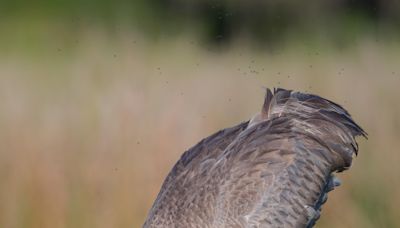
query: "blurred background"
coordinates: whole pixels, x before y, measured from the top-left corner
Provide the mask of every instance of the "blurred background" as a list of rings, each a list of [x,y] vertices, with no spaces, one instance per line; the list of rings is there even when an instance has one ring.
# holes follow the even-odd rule
[[[141,227],[166,175],[183,152],[211,133],[248,119],[262,107],[264,92],[263,87],[280,87],[318,94],[343,105],[369,134],[369,140],[359,139],[360,151],[350,171],[339,175],[343,182],[342,186],[330,194],[317,227],[400,227],[399,207],[400,203],[400,101],[400,0],[313,0],[300,2],[292,0],[234,0],[228,1],[206,0],[113,0],[42,0],[36,1],[20,0],[0,1],[0,227],[10,228],[29,227],[35,228],[60,227]]]

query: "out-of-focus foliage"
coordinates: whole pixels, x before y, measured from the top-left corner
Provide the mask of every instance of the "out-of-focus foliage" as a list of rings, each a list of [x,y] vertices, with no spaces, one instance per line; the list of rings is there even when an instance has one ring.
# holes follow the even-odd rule
[[[360,152],[350,171],[340,174],[344,184],[330,194],[317,227],[400,227],[398,212],[400,181],[400,123],[399,88],[400,82],[399,1],[376,1],[314,0],[301,2],[292,0],[261,1],[143,0],[129,1],[81,0],[46,0],[38,1],[17,0],[0,2],[0,227],[62,228],[67,227],[140,227],[156,195],[165,176],[183,151],[211,133],[250,118],[259,111],[263,98],[262,86],[287,88],[319,94],[343,105],[369,134],[369,141],[360,139]]]
[[[133,29],[139,29],[154,38],[164,34],[172,35],[179,34],[188,30],[198,32],[204,41],[219,44],[225,44],[239,37],[246,37],[264,46],[274,46],[289,38],[305,42],[312,42],[316,39],[332,42],[340,47],[349,45],[357,39],[367,34],[379,39],[398,36],[400,31],[400,2],[393,0],[311,0],[306,2],[291,0],[252,0],[248,1],[242,0],[151,0],[137,0],[133,1],[123,0],[108,1],[104,0],[60,0],[56,1],[46,0],[37,1],[18,0],[14,1],[1,1],[0,8],[1,17],[13,20],[17,17],[27,19],[34,17],[61,21],[65,23],[69,23],[71,27],[79,28],[84,24],[103,23],[112,33],[122,23]]]

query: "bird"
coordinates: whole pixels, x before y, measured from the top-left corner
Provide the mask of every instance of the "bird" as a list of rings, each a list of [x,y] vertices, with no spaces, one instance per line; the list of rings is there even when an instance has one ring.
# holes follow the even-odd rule
[[[351,116],[342,106],[320,96],[281,88],[267,89],[261,111],[249,120],[219,131],[204,139],[183,153],[167,176],[155,201],[144,223],[143,228],[166,227],[186,228],[191,227],[207,227],[211,228],[236,227],[313,227],[320,216],[322,206],[327,200],[327,193],[340,185],[340,180],[333,174],[349,169],[353,159],[358,153],[357,135],[367,137],[367,133],[353,120]]]

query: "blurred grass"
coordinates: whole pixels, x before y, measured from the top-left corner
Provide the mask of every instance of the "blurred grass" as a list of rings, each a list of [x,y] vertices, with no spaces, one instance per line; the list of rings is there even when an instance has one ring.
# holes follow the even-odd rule
[[[394,42],[384,42],[371,38],[360,39],[348,48],[340,49],[323,42],[311,45],[300,41],[294,41],[268,52],[253,50],[245,40],[238,40],[223,52],[206,48],[190,35],[178,36],[174,39],[162,38],[150,41],[137,32],[121,27],[110,35],[109,31],[86,24],[79,30],[58,27],[56,22],[38,20],[25,24],[27,20],[13,21],[15,26],[7,25],[0,39],[0,198],[0,227],[138,227],[142,224],[166,174],[184,151],[204,137],[222,128],[228,127],[249,118],[260,109],[263,97],[262,86],[287,88],[315,93],[344,105],[369,134],[369,141],[360,139],[360,154],[355,160],[351,170],[340,175],[344,184],[331,194],[317,227],[400,227],[397,208],[400,203],[400,166],[399,142],[400,130],[400,105],[398,101],[400,80],[400,46]]]

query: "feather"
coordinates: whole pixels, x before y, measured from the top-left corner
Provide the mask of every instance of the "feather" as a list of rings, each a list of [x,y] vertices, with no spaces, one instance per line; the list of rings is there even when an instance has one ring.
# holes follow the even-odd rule
[[[349,113],[340,105],[315,95],[277,88],[273,92],[267,88],[261,112],[248,121],[220,131],[206,138],[184,153],[168,175],[146,220],[144,227],[291,227],[312,227],[319,218],[321,208],[327,197],[327,193],[337,185],[332,173],[348,169],[351,165],[353,155],[358,153],[358,146],[355,137],[368,135],[363,129],[355,123]]]

